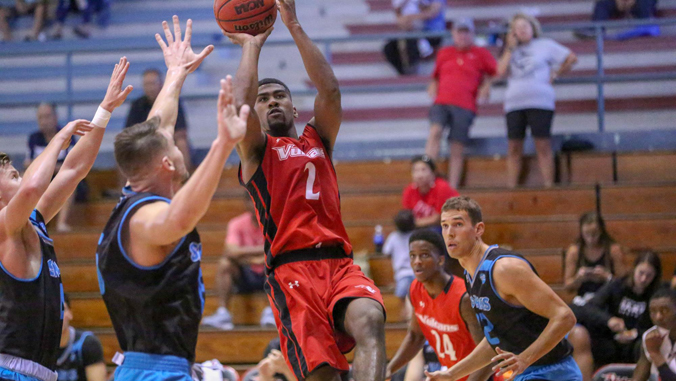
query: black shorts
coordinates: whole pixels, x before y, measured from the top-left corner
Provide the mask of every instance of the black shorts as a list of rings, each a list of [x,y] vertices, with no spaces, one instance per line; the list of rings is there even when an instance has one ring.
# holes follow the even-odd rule
[[[449,128],[448,140],[466,144],[468,140],[469,130],[475,117],[475,113],[473,111],[456,106],[440,104],[434,104],[429,111],[429,118],[431,123],[441,125],[444,129]]]
[[[253,293],[264,292],[264,286],[266,279],[265,272],[259,273],[255,272],[248,266],[238,266],[240,275],[236,280],[235,284],[237,293],[242,294],[249,294]]]
[[[552,123],[554,114],[554,110],[534,109],[525,109],[508,112],[506,116],[508,135],[508,139],[519,140],[525,139],[526,133],[526,127],[530,127],[531,135],[535,138],[549,138],[551,134]]]

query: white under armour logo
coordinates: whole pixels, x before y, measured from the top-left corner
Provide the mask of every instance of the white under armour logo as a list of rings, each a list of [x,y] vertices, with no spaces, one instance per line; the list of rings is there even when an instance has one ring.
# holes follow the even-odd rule
[[[289,282],[288,284],[291,289],[293,289],[295,287],[299,287],[299,282],[297,281],[293,282]]]
[[[419,303],[421,308],[425,308],[425,303],[421,301]]]

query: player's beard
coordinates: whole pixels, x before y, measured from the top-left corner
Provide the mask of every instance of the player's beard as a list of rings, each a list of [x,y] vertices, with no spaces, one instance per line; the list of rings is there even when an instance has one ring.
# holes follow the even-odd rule
[[[275,136],[283,137],[284,136],[288,136],[288,132],[293,126],[293,124],[288,122],[287,121],[286,115],[282,115],[282,117],[272,117],[268,116],[267,119],[268,124],[268,128],[270,135]]]

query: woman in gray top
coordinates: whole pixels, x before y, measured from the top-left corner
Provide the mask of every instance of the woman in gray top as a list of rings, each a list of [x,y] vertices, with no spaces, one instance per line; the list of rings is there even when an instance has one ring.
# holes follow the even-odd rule
[[[508,132],[508,150],[507,163],[509,187],[517,187],[521,164],[526,127],[530,127],[531,133],[534,139],[538,161],[545,187],[552,187],[554,178],[554,165],[551,144],[551,128],[555,106],[555,93],[552,84],[557,77],[570,70],[577,60],[576,55],[564,46],[550,39],[541,37],[540,23],[533,17],[519,12],[512,18],[506,40],[506,45],[498,65],[498,76],[507,76],[508,82],[505,98],[504,109],[506,116]]]

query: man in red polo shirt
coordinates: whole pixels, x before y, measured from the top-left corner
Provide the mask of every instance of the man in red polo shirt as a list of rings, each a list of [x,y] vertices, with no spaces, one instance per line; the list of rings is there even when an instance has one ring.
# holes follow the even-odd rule
[[[453,23],[452,34],[454,45],[442,49],[438,54],[432,80],[428,89],[431,98],[435,99],[429,114],[431,129],[426,148],[427,155],[434,159],[438,158],[441,140],[444,128],[450,129],[448,137],[450,145],[449,180],[450,185],[456,189],[459,185],[462,173],[464,147],[468,140],[468,133],[477,111],[477,99],[483,102],[489,100],[491,81],[496,72],[496,61],[489,51],[485,48],[474,46],[474,25],[472,19],[460,19]]]

